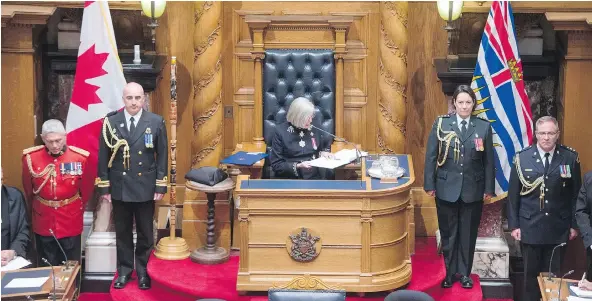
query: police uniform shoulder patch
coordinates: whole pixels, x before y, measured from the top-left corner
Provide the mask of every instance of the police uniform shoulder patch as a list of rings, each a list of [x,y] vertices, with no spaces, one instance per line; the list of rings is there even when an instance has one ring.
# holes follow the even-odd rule
[[[42,149],[46,146],[42,145],[38,145],[40,146],[36,146],[28,148],[23,150],[23,155],[25,155]]]
[[[90,156],[89,155],[89,152],[83,149],[73,146],[68,145],[69,149],[73,151],[86,157]]]

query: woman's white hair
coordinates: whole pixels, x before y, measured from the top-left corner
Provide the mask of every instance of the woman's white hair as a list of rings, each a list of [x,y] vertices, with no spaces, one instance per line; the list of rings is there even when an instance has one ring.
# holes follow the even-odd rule
[[[56,119],[51,119],[46,121],[45,121],[42,126],[42,133],[40,134],[45,135],[51,133],[66,134],[66,131],[62,122]]]
[[[288,110],[287,117],[287,121],[293,125],[299,128],[303,128],[307,125],[308,119],[312,117],[314,113],[315,108],[313,104],[308,98],[302,97],[298,97],[292,102]]]

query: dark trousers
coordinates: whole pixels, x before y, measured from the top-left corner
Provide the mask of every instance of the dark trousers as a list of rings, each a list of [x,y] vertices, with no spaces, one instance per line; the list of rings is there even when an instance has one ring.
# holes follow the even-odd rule
[[[134,268],[133,220],[135,219],[135,223],[137,235],[136,247],[135,248],[136,272],[138,276],[147,276],[147,263],[154,244],[153,229],[153,219],[155,207],[154,201],[138,202],[124,202],[120,200],[112,200],[116,234],[117,266],[117,272],[121,275],[130,275]]]
[[[64,258],[64,255],[53,236],[42,236],[38,234],[35,234],[36,240],[36,245],[38,257],[47,259],[54,266],[62,265],[65,260],[76,260],[81,264],[81,235],[66,237],[58,239],[59,243],[64,250],[67,258]],[[40,266],[48,266],[43,260],[39,260],[38,262]]]
[[[521,249],[524,265],[524,288],[522,301],[537,301],[541,299],[541,294],[537,278],[541,272],[548,272],[553,249],[557,245],[549,245],[545,244],[539,245],[521,243]],[[560,271],[560,265],[563,260],[565,247],[558,247],[555,251],[551,265],[552,267],[551,271],[557,275]]]
[[[441,237],[442,249],[444,257],[447,277],[453,277],[457,274],[464,276],[469,276],[471,272],[477,236],[482,213],[483,202],[464,203],[461,199],[454,203],[441,200],[436,198],[437,213]]]

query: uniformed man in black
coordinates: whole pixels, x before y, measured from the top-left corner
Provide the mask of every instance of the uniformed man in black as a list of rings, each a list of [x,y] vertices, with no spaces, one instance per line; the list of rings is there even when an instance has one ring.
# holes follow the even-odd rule
[[[576,205],[576,211],[575,216],[578,227],[581,233],[587,256],[587,266],[586,279],[588,282],[592,282],[592,171],[584,174],[584,179],[579,192]]]
[[[516,154],[512,166],[509,183],[507,212],[508,216],[508,226],[512,231],[512,235],[516,240],[521,241],[521,249],[524,262],[524,282],[523,301],[539,300],[541,296],[537,278],[540,273],[548,271],[553,249],[558,245],[572,239],[577,236],[576,225],[574,218],[576,199],[581,183],[580,165],[578,155],[574,150],[562,145],[558,145],[559,131],[557,120],[549,115],[537,119],[535,130],[537,144],[525,148]],[[564,248],[558,247],[553,258],[552,271],[559,272]]]
[[[104,121],[100,141],[97,185],[102,198],[112,201],[116,232],[117,258],[117,271],[119,276],[114,283],[114,288],[118,289],[123,288],[130,279],[134,266],[133,224],[134,217],[136,222],[137,241],[135,251],[136,271],[140,289],[150,289],[151,282],[146,269],[148,259],[154,243],[153,232],[153,221],[155,201],[161,200],[167,188],[168,143],[164,118],[160,116],[143,110],[145,99],[143,88],[138,83],[127,83],[123,92],[124,110],[108,114]]]
[[[476,97],[470,86],[462,85],[455,90],[452,100],[457,113],[438,117],[434,123],[427,142],[424,176],[424,190],[430,195],[436,197],[437,214],[442,241],[442,248],[446,269],[446,276],[440,285],[444,288],[451,288],[459,273],[462,288],[472,288],[473,284],[470,274],[472,267],[477,234],[482,212],[483,202],[493,196],[495,189],[494,153],[492,136],[493,132],[489,121],[472,116],[476,103]]]

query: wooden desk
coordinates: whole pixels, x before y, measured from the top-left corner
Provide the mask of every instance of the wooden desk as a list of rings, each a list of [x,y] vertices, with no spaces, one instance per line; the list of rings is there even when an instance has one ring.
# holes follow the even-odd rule
[[[63,266],[56,266],[53,268],[56,276],[56,292],[57,290],[56,300],[65,301],[74,301],[78,290],[75,284],[77,276],[80,270],[80,266],[77,261],[71,268],[71,270],[66,272],[62,272]],[[13,294],[2,294],[0,299],[9,301],[24,300],[33,300],[44,301],[53,300],[52,294],[53,288],[53,276],[51,272],[49,274],[49,278],[41,288],[41,290],[33,293],[33,292]],[[51,271],[51,267],[45,267],[41,268],[23,269],[13,271],[1,272],[1,277],[3,280],[5,276],[24,271],[40,271],[47,270]],[[57,279],[63,279],[62,289],[60,289],[59,280]],[[27,295],[31,297],[31,299],[27,299]]]
[[[237,291],[266,291],[272,287],[286,286],[307,289],[337,288],[352,292],[370,292],[391,290],[407,284],[411,276],[411,265],[410,256],[414,251],[414,211],[411,202],[410,188],[414,181],[413,164],[409,155],[399,155],[399,162],[407,173],[396,183],[382,183],[378,180],[367,177],[365,171],[361,180],[270,180],[250,179],[247,175],[238,176],[235,194],[239,203],[240,245],[240,263],[237,282]],[[363,171],[371,159],[365,158],[362,164]]]
[[[562,278],[552,278],[549,282],[548,277],[548,273],[542,273],[537,277],[543,301],[550,301],[557,297],[558,292],[559,288],[559,282]],[[576,283],[579,281],[568,279],[563,279],[561,286],[561,296],[560,300],[565,301],[570,294],[570,290],[568,287],[568,283]]]

